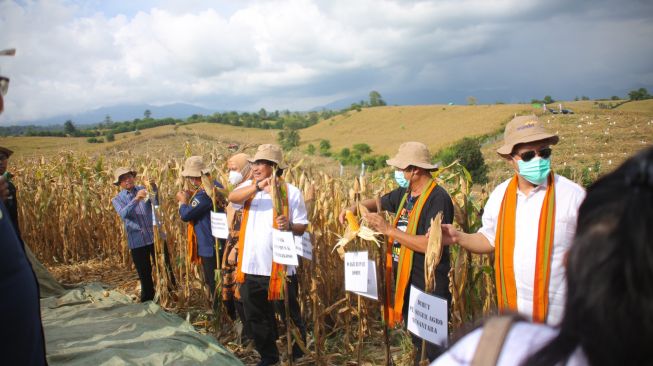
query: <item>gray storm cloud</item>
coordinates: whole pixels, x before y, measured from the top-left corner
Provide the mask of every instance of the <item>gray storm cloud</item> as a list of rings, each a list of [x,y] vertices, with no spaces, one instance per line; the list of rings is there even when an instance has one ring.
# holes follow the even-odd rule
[[[307,109],[340,99],[364,97],[370,90],[379,90],[390,103],[438,103],[462,100],[472,94],[482,102],[517,102],[549,94],[561,99],[581,95],[605,97],[638,87],[653,85],[653,46],[653,4],[637,1],[383,1],[376,0],[340,1],[281,0],[277,1],[245,1],[234,7],[213,6],[214,2],[195,1],[184,7],[184,1],[144,2],[140,10],[103,9],[100,1],[82,6],[75,2],[51,0],[47,1],[0,1],[0,48],[17,47],[17,57],[0,59],[0,72],[11,77],[10,93],[6,96],[6,111],[0,120],[4,124],[126,103],[166,104],[176,102],[197,103],[209,108],[234,110],[281,109]]]

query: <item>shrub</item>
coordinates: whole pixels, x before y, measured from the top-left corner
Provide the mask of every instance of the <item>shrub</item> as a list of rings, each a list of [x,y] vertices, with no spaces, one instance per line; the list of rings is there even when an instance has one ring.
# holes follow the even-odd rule
[[[436,154],[436,159],[445,165],[449,165],[458,158],[461,164],[470,172],[474,183],[484,184],[488,182],[487,174],[488,170],[480,150],[481,145],[478,139],[470,138],[464,138],[464,139],[449,147],[442,150]]]

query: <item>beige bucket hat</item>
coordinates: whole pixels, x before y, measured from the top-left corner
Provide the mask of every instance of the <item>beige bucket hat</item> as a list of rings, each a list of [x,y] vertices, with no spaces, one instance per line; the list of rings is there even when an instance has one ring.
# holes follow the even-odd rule
[[[503,156],[507,156],[511,154],[516,144],[526,143],[548,139],[551,139],[551,144],[557,144],[559,140],[558,136],[550,133],[545,130],[537,116],[533,115],[527,116],[518,116],[512,119],[506,126],[504,134],[504,145],[497,149],[497,153]]]
[[[183,177],[200,177],[204,174],[208,174],[210,171],[210,169],[207,169],[205,165],[201,156],[192,156],[185,160],[184,164],[184,168],[181,173]]]
[[[264,160],[276,163],[279,169],[286,169],[287,166],[283,163],[283,156],[281,147],[279,145],[271,144],[261,144],[258,148],[256,153],[254,157],[247,160],[251,163],[253,163],[258,160]]]
[[[133,169],[125,167],[118,167],[114,172],[114,180],[113,184],[118,186],[119,184],[120,186],[120,176],[124,175],[125,174],[132,173],[135,177],[138,173]]]
[[[425,144],[418,142],[406,142],[400,145],[398,152],[393,158],[386,160],[387,164],[400,169],[405,169],[409,166],[414,166],[428,170],[434,170],[440,167],[436,164],[432,164],[430,160],[431,156],[427,147]]]

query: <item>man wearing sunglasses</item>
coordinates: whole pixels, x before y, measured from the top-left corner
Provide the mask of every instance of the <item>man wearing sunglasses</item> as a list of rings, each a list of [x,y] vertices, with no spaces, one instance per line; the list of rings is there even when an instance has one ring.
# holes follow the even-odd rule
[[[558,144],[559,137],[547,132],[538,118],[533,115],[516,117],[505,127],[504,144],[496,151],[514,169],[515,175],[495,188],[487,201],[482,218],[482,226],[477,233],[469,234],[458,231],[451,225],[443,225],[443,243],[460,245],[474,253],[495,253],[495,274],[499,312],[518,312],[536,322],[557,325],[562,317],[566,293],[564,259],[575,233],[578,208],[586,193],[581,187],[564,177],[554,174],[551,168],[552,145]]]

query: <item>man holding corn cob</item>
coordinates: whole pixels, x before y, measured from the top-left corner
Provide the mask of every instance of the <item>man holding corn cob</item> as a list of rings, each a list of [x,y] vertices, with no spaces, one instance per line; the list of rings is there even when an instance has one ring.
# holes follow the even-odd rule
[[[297,280],[294,266],[283,266],[272,261],[272,242],[273,230],[292,231],[294,235],[302,235],[308,226],[307,214],[303,197],[299,189],[283,180],[280,173],[286,168],[282,161],[282,150],[278,145],[262,144],[258,149],[253,159],[248,159],[252,165],[253,179],[243,183],[229,195],[229,200],[238,208],[243,205],[243,210],[238,247],[236,281],[241,284],[240,293],[244,306],[246,319],[250,324],[255,346],[261,357],[260,365],[274,365],[280,360],[276,342],[278,336],[274,314],[275,303],[287,296],[292,322],[299,328],[302,338],[306,338],[305,328],[297,299]],[[295,344],[291,357],[298,358],[303,354],[299,346]],[[284,281],[288,281],[287,287],[288,293],[284,293]]]
[[[215,191],[214,187],[223,188],[219,183],[210,179],[210,170],[206,168],[202,156],[191,156],[184,162],[184,168],[181,173],[191,188],[190,192],[180,191],[176,195],[179,205],[179,211],[182,221],[188,222],[188,253],[191,263],[202,265],[205,282],[209,289],[213,309],[220,303],[215,298],[216,283],[215,279],[219,254],[218,241],[213,236],[211,230],[211,212],[215,205],[211,197]]]
[[[381,209],[395,214],[393,224],[386,222],[384,218],[378,214],[376,200],[370,198],[360,203],[372,213],[364,214],[364,219],[375,229],[389,238],[386,259],[386,305],[389,311],[388,325],[395,326],[407,317],[411,285],[425,292],[424,260],[428,241],[426,234],[430,227],[430,222],[439,212],[443,213],[443,223],[452,223],[454,211],[452,201],[446,190],[437,184],[430,173],[439,167],[431,163],[428,148],[424,144],[417,142],[406,142],[401,145],[395,157],[387,160],[387,164],[395,168],[395,179],[400,187],[381,197]],[[435,272],[436,284],[434,294],[450,302],[449,283],[448,273],[450,268],[449,251],[444,251]],[[432,361],[443,352],[442,348],[426,341],[426,356]],[[419,356],[421,352],[422,340],[412,334],[412,340]],[[339,218],[342,224],[348,211],[355,213],[358,207],[352,206],[342,211]],[[420,358],[415,356],[415,365],[419,364]],[[393,272],[396,280],[392,281],[391,276]]]
[[[147,199],[148,193],[144,186],[135,185],[136,171],[130,168],[120,167],[114,171],[114,180],[113,184],[121,188],[120,192],[112,200],[112,204],[124,223],[128,246],[139,277],[141,289],[140,302],[153,300],[155,293],[152,275],[152,262],[155,257],[154,248],[154,233],[152,207],[151,201]],[[154,181],[150,181],[150,185],[156,190],[156,185]]]
[[[477,233],[469,234],[458,231],[451,225],[442,225],[443,244],[457,243],[473,253],[495,253],[495,272],[499,312],[518,312],[537,322],[557,325],[562,318],[566,293],[564,261],[575,232],[578,209],[585,196],[585,192],[581,187],[564,177],[554,174],[550,168],[551,146],[558,142],[558,136],[547,132],[537,117],[533,115],[515,117],[505,128],[504,145],[497,150],[498,154],[506,160],[515,172],[514,176],[496,187],[490,196],[484,209],[481,228]]]

